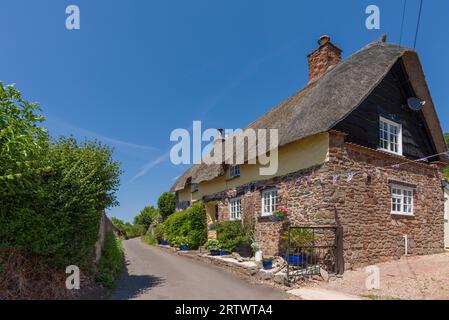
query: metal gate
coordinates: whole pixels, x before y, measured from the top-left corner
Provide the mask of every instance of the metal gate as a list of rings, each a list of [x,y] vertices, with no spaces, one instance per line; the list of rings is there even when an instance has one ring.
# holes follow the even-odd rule
[[[287,263],[287,278],[289,283],[293,282],[299,279],[321,274],[321,269],[325,269],[328,273],[343,274],[344,270],[343,251],[343,236],[342,227],[336,226],[291,226],[288,231],[288,240],[287,251],[285,254],[285,259]]]

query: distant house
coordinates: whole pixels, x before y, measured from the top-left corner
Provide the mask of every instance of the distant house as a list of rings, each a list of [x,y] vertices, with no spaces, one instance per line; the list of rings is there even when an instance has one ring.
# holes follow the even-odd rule
[[[203,201],[207,209],[208,222],[231,220],[239,220],[246,216],[254,217],[257,240],[260,244],[265,255],[279,254],[279,239],[285,223],[273,222],[270,218],[280,205],[289,209],[288,220],[291,225],[337,225],[343,227],[343,255],[347,267],[364,265],[400,257],[405,253],[405,242],[409,254],[420,255],[440,252],[444,246],[442,170],[446,157],[447,148],[419,58],[415,51],[380,40],[368,45],[341,62],[341,50],[331,42],[327,35],[319,39],[319,47],[308,56],[309,70],[309,82],[305,87],[251,124],[248,128],[271,128],[279,130],[279,171],[273,176],[259,176],[259,165],[246,163],[239,166],[202,164],[192,166],[175,183],[171,190],[176,192],[179,210],[197,201]],[[407,101],[412,96],[426,102],[422,109],[415,111],[408,107]]]

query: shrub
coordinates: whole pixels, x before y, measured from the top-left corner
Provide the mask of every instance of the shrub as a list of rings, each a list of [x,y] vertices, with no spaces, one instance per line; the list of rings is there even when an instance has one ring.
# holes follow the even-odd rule
[[[103,249],[102,250],[102,256],[100,259],[98,267],[98,279],[105,287],[109,288],[113,288],[115,284],[115,280],[121,270],[123,262],[123,254],[124,252],[121,238],[115,238],[111,233],[106,236]]]
[[[217,240],[208,240],[206,244],[205,245],[205,249],[211,251],[221,250],[222,248],[222,244]]]
[[[218,236],[218,240],[222,243],[224,249],[230,252],[234,250],[237,245],[245,243],[250,243],[251,240],[250,237],[240,221],[226,221],[218,224],[217,232]]]
[[[158,244],[158,240],[151,235],[149,234],[145,234],[147,235],[142,236],[142,241],[149,245],[154,246]]]
[[[156,225],[154,228],[154,236],[157,241],[166,240],[164,236],[164,224],[161,223],[161,224]]]
[[[183,244],[188,246],[193,249],[197,248],[207,240],[207,231],[205,211],[203,204],[195,204],[185,211],[178,212],[170,215],[164,223],[164,231],[166,239],[172,244],[179,244],[182,239]],[[179,238],[184,237],[186,238]]]

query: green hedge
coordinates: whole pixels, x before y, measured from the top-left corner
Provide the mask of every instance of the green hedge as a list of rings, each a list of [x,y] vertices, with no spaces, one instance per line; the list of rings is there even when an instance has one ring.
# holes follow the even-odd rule
[[[96,142],[78,142],[73,138],[63,138],[53,141],[39,124],[43,121],[38,105],[23,100],[19,91],[11,86],[5,87],[0,81],[0,248],[14,248],[38,255],[53,265],[63,267],[74,264],[80,267],[92,260],[93,247],[98,237],[99,223],[104,209],[117,204],[115,193],[118,187],[120,171],[118,163],[112,160],[112,149]]]
[[[172,244],[178,245],[183,244],[188,246],[194,250],[206,242],[207,238],[207,230],[206,217],[204,205],[200,204],[194,204],[193,206],[184,211],[175,213],[169,216],[164,223],[164,232],[166,239]]]

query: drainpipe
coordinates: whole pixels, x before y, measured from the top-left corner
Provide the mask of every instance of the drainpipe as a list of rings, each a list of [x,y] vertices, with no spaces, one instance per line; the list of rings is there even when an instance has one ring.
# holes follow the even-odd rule
[[[405,246],[405,256],[409,255],[408,254],[408,235],[404,235],[403,238],[404,236]]]

